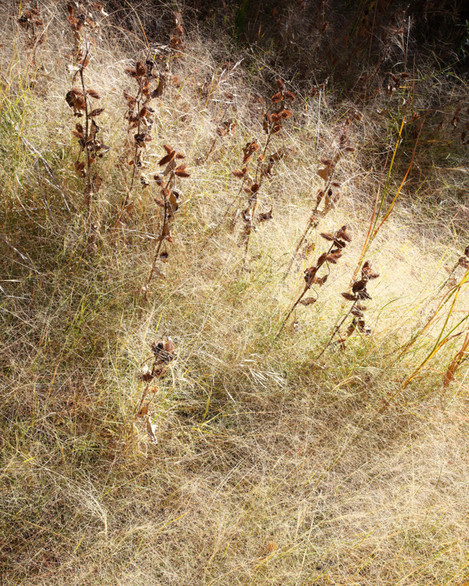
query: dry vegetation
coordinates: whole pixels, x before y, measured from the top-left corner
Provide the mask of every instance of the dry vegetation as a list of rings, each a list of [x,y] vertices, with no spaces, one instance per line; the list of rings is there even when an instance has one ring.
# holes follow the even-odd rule
[[[345,98],[330,84],[304,86],[275,69],[267,53],[243,50],[219,33],[216,41],[186,27],[183,15],[161,4],[157,41],[145,33],[151,13],[127,9],[127,30],[118,27],[111,9],[91,3],[2,3],[4,31],[0,53],[0,171],[3,190],[0,208],[1,447],[0,572],[2,584],[118,584],[463,585],[469,580],[469,416],[467,371],[469,295],[468,207],[460,195],[467,187],[467,125],[466,82],[426,65],[405,70],[400,63],[368,99]]]

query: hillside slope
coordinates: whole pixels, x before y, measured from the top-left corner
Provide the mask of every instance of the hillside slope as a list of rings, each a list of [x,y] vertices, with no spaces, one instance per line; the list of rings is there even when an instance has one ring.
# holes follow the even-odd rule
[[[196,19],[196,6],[143,3],[138,7],[58,2],[2,5],[5,32],[0,51],[0,169],[3,191],[0,209],[1,453],[0,570],[3,584],[308,584],[360,585],[463,584],[469,579],[468,484],[469,477],[467,364],[468,334],[467,82],[457,69],[423,59],[405,67],[405,55],[391,52],[392,72],[365,61],[358,67],[370,83],[330,80],[301,76],[298,63],[315,65],[299,43],[285,59],[286,32],[273,44],[236,39],[207,13],[204,27]],[[297,13],[287,23],[299,27]]]

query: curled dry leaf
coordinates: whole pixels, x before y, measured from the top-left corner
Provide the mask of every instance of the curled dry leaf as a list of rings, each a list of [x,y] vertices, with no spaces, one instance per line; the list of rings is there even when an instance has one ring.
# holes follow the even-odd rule
[[[353,307],[351,311],[352,315],[356,316],[357,317],[363,318],[364,316],[364,315],[363,311],[356,307],[356,306],[354,307]]]
[[[273,209],[272,208],[267,212],[258,214],[258,221],[261,222],[267,221],[272,219],[272,213]]]
[[[356,293],[365,289],[367,284],[367,280],[368,279],[364,278],[360,280],[355,282],[352,287],[353,294],[354,293]]]
[[[323,168],[318,170],[317,173],[325,182],[329,181],[333,171],[333,166],[327,166]]]
[[[151,443],[157,444],[158,442],[156,434],[157,428],[156,424],[152,423],[151,419],[148,415],[147,417],[146,424],[147,430],[147,432],[150,439]]]
[[[273,95],[271,99],[273,103],[277,103],[283,101],[284,97],[282,92],[281,91]]]
[[[104,112],[104,108],[99,108],[92,110],[89,114],[90,117],[95,117],[99,116]]]
[[[279,90],[285,90],[285,84],[280,78],[276,79],[276,83]]]
[[[149,408],[150,404],[149,402],[145,402],[141,407],[137,415],[141,417],[143,416],[147,416],[149,412]]]
[[[187,178],[191,176],[190,175],[186,170],[186,165],[185,164],[178,166],[175,170],[175,174],[179,177],[183,178]]]
[[[317,298],[313,297],[307,297],[302,299],[301,299],[300,303],[303,305],[307,306],[313,304],[317,301]]]
[[[327,280],[329,275],[327,274],[322,277],[315,277],[313,280],[313,284],[316,284],[320,286],[323,286]]]
[[[144,365],[140,374],[140,380],[147,382],[151,381],[153,379],[153,375],[150,368],[149,369],[148,365]]]
[[[157,359],[161,362],[165,363],[169,363],[177,357],[174,353],[174,344],[170,337],[165,341],[154,341],[151,345],[152,351]]]
[[[174,151],[172,151],[162,158],[158,163],[161,166],[163,166],[170,162],[175,158],[176,154],[176,152]]]
[[[83,177],[86,175],[85,166],[85,162],[83,161],[76,161],[75,164],[75,169],[77,173],[78,174]]]

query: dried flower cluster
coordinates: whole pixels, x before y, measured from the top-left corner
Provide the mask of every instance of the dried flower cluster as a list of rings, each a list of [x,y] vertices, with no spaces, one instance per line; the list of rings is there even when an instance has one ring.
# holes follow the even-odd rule
[[[157,244],[149,276],[146,284],[142,289],[143,295],[146,296],[152,279],[155,272],[157,272],[157,266],[158,261],[166,261],[169,255],[167,248],[167,243],[173,242],[171,234],[171,225],[174,219],[175,212],[178,210],[179,206],[180,193],[176,189],[178,179],[191,177],[184,163],[178,164],[178,160],[184,159],[185,155],[177,151],[170,146],[165,144],[164,147],[166,154],[159,162],[159,166],[165,166],[165,169],[160,173],[153,176],[154,181],[161,187],[160,193],[162,197],[154,199],[156,203],[162,210],[162,214],[160,234],[157,240]],[[162,271],[158,271],[162,275]]]

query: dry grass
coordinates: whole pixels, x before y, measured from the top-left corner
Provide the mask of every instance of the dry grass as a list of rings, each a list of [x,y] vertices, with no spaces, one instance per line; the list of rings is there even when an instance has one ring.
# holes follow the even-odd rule
[[[244,144],[261,136],[262,106],[255,98],[266,89],[252,72],[224,49],[222,43],[188,37],[186,56],[167,73],[177,77],[155,105],[155,122],[145,155],[150,172],[157,172],[165,143],[184,152],[191,177],[184,180],[168,261],[157,265],[166,278],[154,277],[145,301],[139,293],[151,268],[161,220],[156,187],[132,190],[135,206],[116,238],[112,228],[127,193],[127,170],[118,166],[126,138],[124,90],[131,85],[123,70],[145,54],[138,42],[115,43],[112,30],[104,28],[88,71],[93,86],[102,96],[104,142],[112,147],[99,166],[105,181],[94,204],[99,223],[97,250],[89,253],[82,185],[72,169],[76,147],[70,132],[74,120],[64,98],[70,82],[65,55],[70,45],[60,6],[50,2],[42,8],[49,36],[36,55],[38,72],[19,56],[26,50],[13,13],[2,7],[6,33],[1,51],[0,171],[4,188],[0,220],[1,248],[1,370],[0,573],[4,584],[319,584],[370,585],[462,584],[469,578],[468,485],[469,476],[467,367],[462,364],[450,386],[443,390],[444,375],[464,337],[453,339],[406,388],[401,386],[435,343],[448,311],[398,360],[399,349],[424,325],[444,294],[438,288],[466,245],[447,227],[432,226],[433,209],[421,210],[410,196],[419,191],[407,183],[396,210],[373,241],[366,255],[381,274],[372,284],[366,319],[373,336],[351,335],[344,353],[331,349],[315,361],[346,309],[339,292],[348,290],[361,253],[387,153],[392,152],[403,111],[396,98],[381,97],[361,109],[362,120],[352,125],[349,139],[356,149],[337,166],[342,200],[305,239],[314,253],[296,258],[287,280],[282,279],[324,181],[316,173],[323,159],[333,157],[344,119],[357,106],[339,100],[330,88],[321,99],[308,99],[282,136],[288,153],[275,167],[275,180],[262,184],[262,205],[274,209],[273,220],[250,235],[250,271],[245,271],[238,233],[229,231],[230,214],[221,222],[240,184],[231,171],[238,166]],[[312,307],[298,307],[278,340],[274,340],[283,319],[304,287],[303,272],[321,252],[324,242],[318,232],[334,232],[347,223],[353,238]],[[171,336],[176,354],[148,407],[158,443],[148,437],[145,420],[135,416],[146,384],[139,379],[144,364],[152,364],[151,342]],[[406,146],[393,174],[387,204],[392,200],[409,162]],[[447,328],[467,314],[468,294],[463,287]],[[40,158],[22,139],[26,139],[47,160],[59,188],[53,186]],[[219,136],[216,128],[232,118],[238,125],[235,133]],[[435,185],[441,172],[426,171],[425,190]],[[416,108],[430,96],[415,93]],[[461,170],[446,174],[456,182]]]

